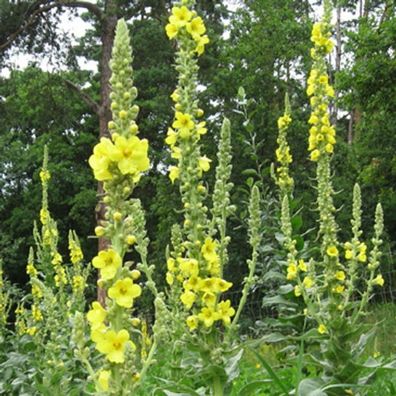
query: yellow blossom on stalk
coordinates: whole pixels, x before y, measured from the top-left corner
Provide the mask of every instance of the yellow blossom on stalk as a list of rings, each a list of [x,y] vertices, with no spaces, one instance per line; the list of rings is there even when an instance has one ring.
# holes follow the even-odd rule
[[[217,304],[217,311],[218,319],[223,321],[224,325],[226,326],[230,325],[231,321],[231,317],[235,315],[235,311],[233,307],[231,307],[231,303],[230,299],[225,301],[221,301],[221,302]]]
[[[171,166],[169,169],[169,177],[172,183],[174,183],[175,180],[179,178],[180,174],[180,169],[176,166]]]
[[[197,297],[196,294],[191,291],[187,290],[180,296],[180,299],[187,309],[190,309],[196,300]]]
[[[293,262],[289,264],[287,268],[287,280],[292,280],[296,279],[297,275],[297,270],[298,272],[297,265]]]
[[[43,320],[43,316],[41,311],[39,307],[34,304],[33,304],[31,308],[33,319],[38,322]]]
[[[111,376],[111,372],[108,370],[101,370],[99,373],[98,377],[98,381],[99,391],[105,391],[105,392],[109,390],[109,381]]]
[[[319,334],[323,334],[327,333],[327,328],[324,324],[320,324],[317,330],[318,330]]]
[[[340,294],[344,292],[345,288],[345,286],[343,285],[340,285],[336,286],[334,289],[333,287],[333,292]]]
[[[205,172],[209,171],[210,167],[210,164],[211,160],[205,156],[203,156],[199,158],[199,169]]]
[[[203,54],[205,49],[205,45],[209,43],[210,41],[207,35],[205,35],[200,37],[199,41],[197,41],[197,45],[195,50],[199,56]]]
[[[192,331],[196,329],[198,327],[199,321],[198,317],[195,315],[190,315],[186,320],[187,326],[188,326],[190,331]]]
[[[127,330],[123,329],[115,333],[115,330],[110,330],[105,333],[97,340],[96,347],[98,351],[106,355],[106,357],[110,362],[115,363],[124,363],[125,359],[124,353],[126,348],[128,344],[133,351],[137,348],[130,339],[129,334]]]
[[[40,222],[44,225],[46,225],[48,221],[49,217],[49,213],[47,209],[43,208],[40,211]]]
[[[193,276],[198,276],[199,270],[198,261],[195,259],[188,259],[180,258],[177,260],[179,264],[179,268],[182,274],[187,278]]]
[[[135,136],[128,138],[121,136],[115,140],[115,145],[116,151],[113,152],[112,159],[116,161],[119,169],[122,175],[130,174],[136,177],[141,172],[146,171],[149,167],[149,160],[147,155],[148,149],[148,142],[146,138],[141,140]]]
[[[113,279],[118,269],[121,266],[122,262],[121,258],[117,252],[110,248],[106,250],[100,251],[98,255],[92,260],[93,267],[100,269],[101,278],[104,280],[109,280]]]
[[[77,292],[82,292],[85,288],[85,281],[83,276],[79,275],[75,275],[72,279],[72,288],[74,292],[79,293]]]
[[[206,32],[206,28],[203,21],[201,17],[196,17],[192,19],[190,23],[187,23],[186,28],[187,32],[190,33],[194,40],[198,41],[200,40],[200,36],[204,34]]]
[[[210,237],[207,237],[201,249],[201,252],[204,258],[209,262],[215,261],[219,258],[216,252],[218,245],[217,241],[212,240]]]
[[[307,265],[303,259],[300,259],[298,262],[298,266],[299,270],[303,272],[307,272],[308,268]]]
[[[139,297],[141,294],[141,286],[134,284],[131,278],[125,278],[117,281],[113,286],[109,288],[108,293],[109,297],[115,300],[118,305],[127,308],[131,308],[133,304],[133,299]]]
[[[50,179],[51,176],[49,171],[46,169],[42,169],[39,174],[41,182],[43,183],[47,183]]]
[[[343,271],[337,271],[335,275],[335,279],[336,279],[340,281],[344,281],[346,277],[345,274],[345,272]]]
[[[92,329],[94,329],[98,328],[102,326],[107,316],[107,312],[99,302],[96,301],[92,303],[92,309],[88,311],[87,315],[87,319],[90,323]]]
[[[166,28],[166,33],[169,39],[172,39],[176,37],[179,31],[179,27],[178,25],[173,23],[170,23],[166,25],[165,30]]]
[[[381,274],[377,275],[373,280],[372,283],[373,285],[377,285],[382,287],[384,284],[384,280]]]
[[[166,144],[170,145],[168,146],[172,146],[176,143],[177,139],[177,134],[172,128],[168,128],[167,137],[165,140]]]
[[[28,263],[26,269],[26,273],[32,277],[36,277],[38,273],[36,268],[35,267],[33,263]]]
[[[191,135],[191,131],[194,129],[195,125],[193,120],[190,114],[186,114],[181,112],[176,112],[175,116],[175,120],[172,125],[172,127],[178,130],[181,138],[187,138]]]
[[[218,313],[214,311],[212,307],[204,307],[198,315],[199,320],[203,322],[205,327],[211,327],[216,320],[218,320]]]
[[[173,277],[172,273],[168,272],[166,274],[166,281],[170,286],[173,285],[174,281],[174,275]]]
[[[94,172],[95,179],[101,181],[112,180],[113,176],[109,169],[111,162],[111,158],[115,153],[115,148],[113,144],[110,139],[103,137],[100,140],[100,142],[94,148],[93,154],[90,157],[88,162]]]
[[[233,284],[231,283],[233,282],[229,282],[221,278],[216,278],[217,287],[217,291],[220,292],[224,292],[231,288]]]
[[[331,257],[338,257],[339,252],[338,251],[337,247],[333,245],[331,246],[329,246],[326,251],[327,255]]]
[[[191,19],[193,15],[193,13],[185,6],[181,6],[183,7],[173,7],[172,10],[172,14],[169,19],[171,23],[172,23],[180,27],[182,27],[186,25]]]
[[[312,278],[308,276],[304,278],[303,283],[304,287],[308,289],[312,288],[314,284],[314,282]]]
[[[353,251],[348,249],[348,250],[345,251],[345,259],[349,260],[353,259],[354,256]]]
[[[301,287],[298,285],[297,284],[294,288],[294,293],[296,297],[298,297],[302,295]]]

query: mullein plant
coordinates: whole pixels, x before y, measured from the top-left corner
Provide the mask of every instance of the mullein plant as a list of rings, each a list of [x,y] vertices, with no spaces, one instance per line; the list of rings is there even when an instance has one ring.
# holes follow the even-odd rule
[[[4,339],[6,332],[6,328],[8,320],[8,316],[11,308],[11,295],[10,290],[3,275],[3,265],[0,259],[0,340]]]
[[[361,221],[361,197],[359,185],[355,185],[353,193],[352,228],[352,239],[342,244],[339,240],[337,234],[338,229],[335,217],[336,209],[333,202],[334,189],[332,185],[330,164],[336,142],[334,126],[330,123],[329,105],[334,96],[334,90],[329,83],[326,59],[333,49],[333,43],[331,39],[331,6],[329,1],[324,1],[324,15],[321,21],[314,24],[311,39],[314,45],[311,51],[312,67],[308,81],[307,93],[310,98],[312,113],[310,118],[309,143],[310,160],[316,164],[317,206],[319,217],[319,232],[320,246],[309,260],[304,260],[296,247],[296,241],[293,237],[290,213],[288,187],[290,186],[288,172],[285,168],[292,159],[284,139],[285,128],[291,121],[287,108],[285,115],[278,120],[279,131],[277,158],[279,162],[278,183],[283,198],[281,215],[282,231],[285,237],[284,244],[288,252],[286,278],[294,286],[294,296],[303,299],[305,306],[304,313],[307,323],[316,323],[316,333],[321,345],[319,355],[312,354],[313,359],[322,369],[323,376],[317,386],[336,385],[328,390],[331,394],[346,392],[337,388],[337,384],[356,384],[361,370],[356,364],[364,351],[363,343],[367,341],[367,337],[358,338],[362,331],[359,322],[376,287],[382,287],[385,281],[379,271],[380,248],[383,229],[383,213],[380,203],[376,207],[374,233],[371,252],[362,238]]]
[[[16,329],[19,335],[28,335],[35,346],[34,351],[36,357],[34,364],[42,375],[40,381],[36,383],[41,391],[49,388],[56,392],[62,392],[71,380],[70,376],[64,376],[62,381],[58,381],[56,388],[52,383],[53,378],[57,376],[60,370],[71,372],[75,372],[76,368],[71,347],[69,329],[75,313],[84,310],[85,304],[84,292],[89,271],[89,267],[83,267],[83,254],[77,236],[73,231],[69,235],[70,265],[66,266],[63,262],[63,258],[58,250],[58,234],[56,222],[51,216],[48,206],[48,189],[51,175],[48,169],[48,154],[47,147],[45,147],[43,165],[39,173],[42,187],[42,206],[40,212],[40,229],[35,223],[33,233],[36,244],[35,248],[30,248],[26,269],[31,289],[30,293],[26,295],[16,309]]]
[[[101,394],[122,395],[131,394],[143,378],[152,360],[161,331],[161,320],[155,322],[153,340],[149,341],[144,322],[134,315],[135,300],[141,296],[143,289],[139,281],[143,271],[147,279],[145,285],[154,294],[157,317],[166,317],[165,306],[152,278],[153,267],[148,265],[147,258],[148,239],[146,235],[144,213],[139,200],[131,197],[134,190],[142,175],[150,166],[148,155],[148,141],[138,137],[139,130],[136,121],[139,109],[133,102],[137,96],[137,89],[133,86],[132,73],[132,56],[128,28],[124,20],[120,20],[117,25],[110,66],[112,71],[111,82],[111,101],[112,121],[107,125],[111,136],[102,138],[95,147],[89,161],[96,180],[103,183],[104,194],[101,198],[106,207],[105,220],[95,228],[96,236],[104,238],[108,241],[108,247],[93,258],[92,265],[99,270],[100,276],[98,284],[104,291],[106,295],[104,307],[98,300],[93,302],[86,318],[90,326],[90,337],[99,353],[100,369],[94,369],[87,349],[79,336],[74,337],[76,342],[78,356],[86,365],[92,379],[96,384],[97,392]],[[126,253],[134,251],[138,253],[141,262],[136,265],[130,261],[126,261]],[[75,326],[74,334],[83,334],[84,321],[78,316]]]
[[[182,226],[174,226],[172,232],[172,249],[168,251],[166,280],[169,286],[169,293],[174,304],[175,321],[182,321],[188,330],[180,339],[190,344],[191,348],[199,351],[200,362],[195,364],[194,375],[211,388],[213,395],[222,395],[226,386],[226,382],[231,382],[232,377],[227,378],[225,367],[230,356],[230,338],[223,336],[236,328],[238,319],[252,282],[257,256],[254,255],[249,265],[250,271],[245,281],[244,296],[237,311],[232,306],[230,300],[221,296],[232,287],[232,283],[224,279],[224,269],[228,261],[227,247],[230,239],[227,235],[227,218],[234,208],[230,201],[230,191],[233,185],[229,181],[231,170],[231,134],[229,120],[224,119],[221,129],[215,182],[212,198],[212,210],[205,205],[209,194],[202,175],[210,170],[211,160],[201,153],[201,137],[207,133],[206,123],[202,120],[203,112],[198,105],[197,89],[198,81],[198,57],[202,55],[209,40],[203,20],[194,9],[195,1],[191,0],[175,1],[166,29],[166,34],[170,40],[175,40],[177,44],[176,67],[178,74],[178,84],[171,96],[175,112],[173,123],[168,129],[166,140],[171,156],[177,163],[169,167],[169,177],[172,183],[179,183],[184,219]],[[254,201],[258,201],[258,190],[255,188]],[[198,366],[202,368],[202,376],[195,370]],[[260,218],[260,214],[255,212],[257,222]],[[214,368],[209,372],[208,367]]]

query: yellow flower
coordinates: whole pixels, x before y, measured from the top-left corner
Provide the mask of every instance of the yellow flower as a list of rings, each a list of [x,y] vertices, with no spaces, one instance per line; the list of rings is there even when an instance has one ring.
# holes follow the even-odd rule
[[[49,171],[45,169],[42,169],[39,174],[40,178],[42,183],[45,183],[49,181],[51,176]]]
[[[209,307],[211,306],[213,307],[216,303],[216,295],[212,293],[204,293],[202,297],[202,301],[205,305]]]
[[[115,142],[115,146],[117,150],[113,154],[111,158],[117,162],[118,168],[123,175],[130,174],[137,175],[141,172],[145,171],[149,168],[148,149],[148,141],[145,139],[140,140],[137,136],[133,136],[127,139],[121,135]]]
[[[168,128],[167,135],[167,139],[166,137],[165,141],[169,146],[173,146],[176,143],[177,139],[177,134],[172,128]]]
[[[224,292],[228,290],[228,289],[232,287],[232,282],[228,282],[225,280],[220,278],[216,278],[217,284],[217,291],[220,292]]]
[[[180,27],[185,26],[191,19],[193,15],[193,13],[185,6],[181,6],[183,7],[173,7],[172,10],[172,15],[169,19],[171,23],[179,26]]]
[[[179,178],[180,174],[180,169],[176,166],[171,166],[169,169],[169,177],[172,183],[173,184],[175,180]]]
[[[224,325],[226,326],[230,325],[231,321],[231,317],[235,315],[235,311],[233,307],[231,307],[231,303],[230,299],[225,301],[221,301],[221,302],[217,304],[217,309],[218,319],[223,321]]]
[[[346,277],[345,274],[345,272],[343,271],[337,271],[335,275],[335,278],[340,281],[344,281]]]
[[[139,297],[141,294],[141,287],[138,285],[133,283],[133,280],[130,278],[119,279],[108,291],[108,294],[110,298],[114,299],[116,303],[120,306],[127,308],[131,308],[133,304],[133,299]]]
[[[313,161],[317,161],[319,159],[320,155],[320,151],[317,149],[316,149],[311,152],[310,160],[311,159]]]
[[[124,363],[125,360],[124,353],[126,346],[129,345],[135,351],[136,347],[129,339],[129,333],[124,329],[121,330],[117,332],[110,330],[105,333],[97,340],[96,347],[98,351],[106,355],[106,357],[110,362],[115,363]]]
[[[184,131],[187,133],[193,129],[195,125],[193,120],[192,119],[190,114],[186,114],[181,112],[176,112],[175,116],[175,120],[172,125],[172,127],[179,130],[180,132]]]
[[[198,276],[199,270],[198,261],[194,259],[184,258],[178,258],[179,268],[181,272],[185,277]]]
[[[197,291],[201,288],[200,287],[202,280],[201,278],[192,276],[193,277],[191,277],[183,283],[183,287],[187,290],[192,290]]]
[[[338,257],[339,252],[338,251],[337,247],[333,245],[331,246],[329,246],[326,251],[327,255],[331,257]]]
[[[28,263],[26,269],[27,274],[31,276],[32,277],[36,277],[38,273],[33,263]]]
[[[111,374],[112,373],[108,370],[102,370],[99,372],[98,379],[98,383],[99,391],[108,391],[109,387],[109,381]]]
[[[40,308],[33,304],[31,308],[33,319],[38,322],[43,320],[43,316],[41,312]]]
[[[80,275],[74,275],[72,279],[72,287],[74,292],[79,292],[84,290],[85,286],[85,282],[84,278]]]
[[[295,263],[290,263],[287,268],[287,280],[294,280],[297,276],[297,267]]]
[[[47,209],[41,209],[40,212],[40,220],[43,225],[47,224],[49,217],[49,213]]]
[[[327,328],[324,324],[320,324],[318,327],[318,329],[317,329],[320,334],[324,334],[327,333]]]
[[[99,252],[98,256],[95,257],[92,261],[93,267],[100,269],[101,278],[104,280],[109,280],[113,279],[118,269],[122,265],[122,260],[118,253],[111,249],[107,249],[109,250],[104,250]]]
[[[213,325],[214,321],[218,320],[218,316],[217,312],[214,311],[212,307],[204,307],[198,315],[199,320],[203,322],[205,326],[205,327],[209,327]]]
[[[210,164],[211,160],[205,156],[203,156],[199,158],[199,163],[198,161],[199,168],[201,171],[206,172],[210,169]]]
[[[196,299],[196,294],[191,291],[187,290],[180,296],[180,299],[187,309],[190,309],[194,303]]]
[[[95,178],[99,181],[103,181],[112,179],[112,174],[109,169],[110,163],[111,163],[110,156],[114,154],[115,147],[114,146],[110,139],[102,137],[100,141],[94,148],[93,155],[91,155],[88,162],[92,169],[93,169]]]
[[[198,317],[196,315],[192,315],[188,317],[186,321],[187,325],[188,326],[190,331],[191,331],[195,330],[198,326],[199,320],[198,322]]]
[[[178,25],[177,25],[173,23],[170,23],[166,25],[165,30],[166,28],[166,33],[169,39],[172,39],[176,37],[178,33],[179,29]]]
[[[174,281],[174,275],[173,277],[172,273],[168,272],[166,274],[166,281],[169,285],[173,285]]]
[[[377,285],[382,287],[384,284],[384,280],[381,274],[380,274],[376,276],[377,277],[373,279],[372,283],[373,285]]]
[[[307,269],[307,265],[303,259],[300,259],[298,262],[298,268],[303,272],[307,272],[308,268]]]
[[[203,35],[206,31],[206,29],[203,21],[201,17],[197,17],[192,19],[190,23],[187,23],[186,28],[187,32],[195,39],[193,40],[199,40],[201,35]]]
[[[88,311],[87,315],[87,319],[90,323],[92,329],[96,329],[101,328],[107,316],[107,312],[102,306],[99,302],[96,301],[92,303],[92,309]]]
[[[167,261],[167,267],[168,271],[173,272],[176,270],[175,260],[172,258],[168,258]]]
[[[287,127],[288,127],[292,120],[290,116],[286,114],[287,115],[281,116],[278,120],[278,127],[279,129],[283,129]]]
[[[333,292],[340,294],[344,292],[345,288],[345,286],[343,285],[339,285],[333,288]]]
[[[217,241],[213,241],[210,237],[207,237],[201,249],[201,252],[204,258],[209,262],[215,261],[219,258],[216,252],[217,246]]]
[[[354,255],[352,250],[347,249],[345,252],[345,259],[349,260],[353,259],[353,257]]]
[[[297,284],[294,288],[294,293],[296,297],[298,297],[302,295],[301,287],[298,285]]]
[[[209,39],[208,36],[204,35],[203,37],[202,35],[197,43],[197,45],[195,51],[196,51],[198,55],[202,55],[205,49],[205,45],[209,43]]]
[[[311,289],[314,284],[314,282],[312,278],[308,276],[304,278],[303,283],[304,287],[308,289],[309,289],[310,287]]]
[[[360,253],[357,257],[358,261],[361,262],[365,262],[367,261],[367,257],[365,253]]]

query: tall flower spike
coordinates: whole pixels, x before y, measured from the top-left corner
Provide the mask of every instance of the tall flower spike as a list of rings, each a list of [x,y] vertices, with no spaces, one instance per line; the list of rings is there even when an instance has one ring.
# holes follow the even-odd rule
[[[219,302],[220,294],[231,287],[231,283],[222,279],[222,267],[226,259],[225,217],[220,209],[219,199],[227,200],[230,186],[227,184],[230,170],[229,163],[229,124],[226,120],[223,125],[224,144],[222,156],[217,175],[218,180],[225,181],[223,186],[217,185],[213,214],[216,219],[210,225],[207,215],[208,210],[204,203],[207,192],[202,180],[203,173],[210,169],[210,159],[201,154],[200,139],[207,131],[205,122],[198,120],[204,113],[198,106],[197,88],[198,84],[198,70],[197,57],[203,53],[205,45],[209,41],[205,34],[206,29],[202,20],[192,8],[195,2],[188,0],[174,6],[166,30],[168,37],[177,40],[176,69],[179,74],[177,87],[170,97],[175,103],[175,117],[166,139],[171,151],[171,157],[177,160],[177,166],[171,166],[169,175],[173,183],[178,178],[180,185],[180,191],[184,208],[184,219],[181,246],[174,246],[167,263],[168,270],[167,281],[178,294],[179,300],[185,306],[186,323],[191,331],[198,331],[202,328],[213,329],[214,324],[221,321],[226,327],[231,323],[230,317],[236,313],[227,301],[223,303]],[[218,230],[220,235],[220,242],[214,237]],[[221,205],[230,205],[222,201]]]
[[[281,199],[286,195],[288,195],[292,192],[294,181],[290,174],[289,170],[289,166],[292,161],[292,156],[290,152],[290,148],[287,141],[287,132],[291,122],[292,122],[291,114],[290,105],[288,94],[285,94],[285,110],[283,115],[278,120],[278,126],[279,132],[277,140],[278,146],[276,153],[276,159],[279,165],[276,169],[276,174],[275,178],[276,182],[279,187],[280,191]]]

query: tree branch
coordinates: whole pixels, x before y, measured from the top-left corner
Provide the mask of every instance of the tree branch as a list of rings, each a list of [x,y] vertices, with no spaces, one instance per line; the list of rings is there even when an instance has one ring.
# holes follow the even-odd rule
[[[26,30],[36,22],[38,17],[54,8],[60,7],[77,8],[84,8],[91,12],[102,22],[104,15],[101,9],[95,4],[84,1],[60,0],[56,0],[51,3],[46,5],[41,6],[42,3],[38,2],[34,3],[27,11],[25,15],[26,17],[21,24],[17,30],[12,33],[2,42],[0,42],[0,51],[5,49],[11,45],[16,39],[20,34]]]
[[[78,93],[82,99],[89,107],[95,114],[99,115],[100,107],[100,105],[95,101],[77,85],[72,82],[72,81],[65,79],[63,79],[64,83],[70,88],[74,91]]]

